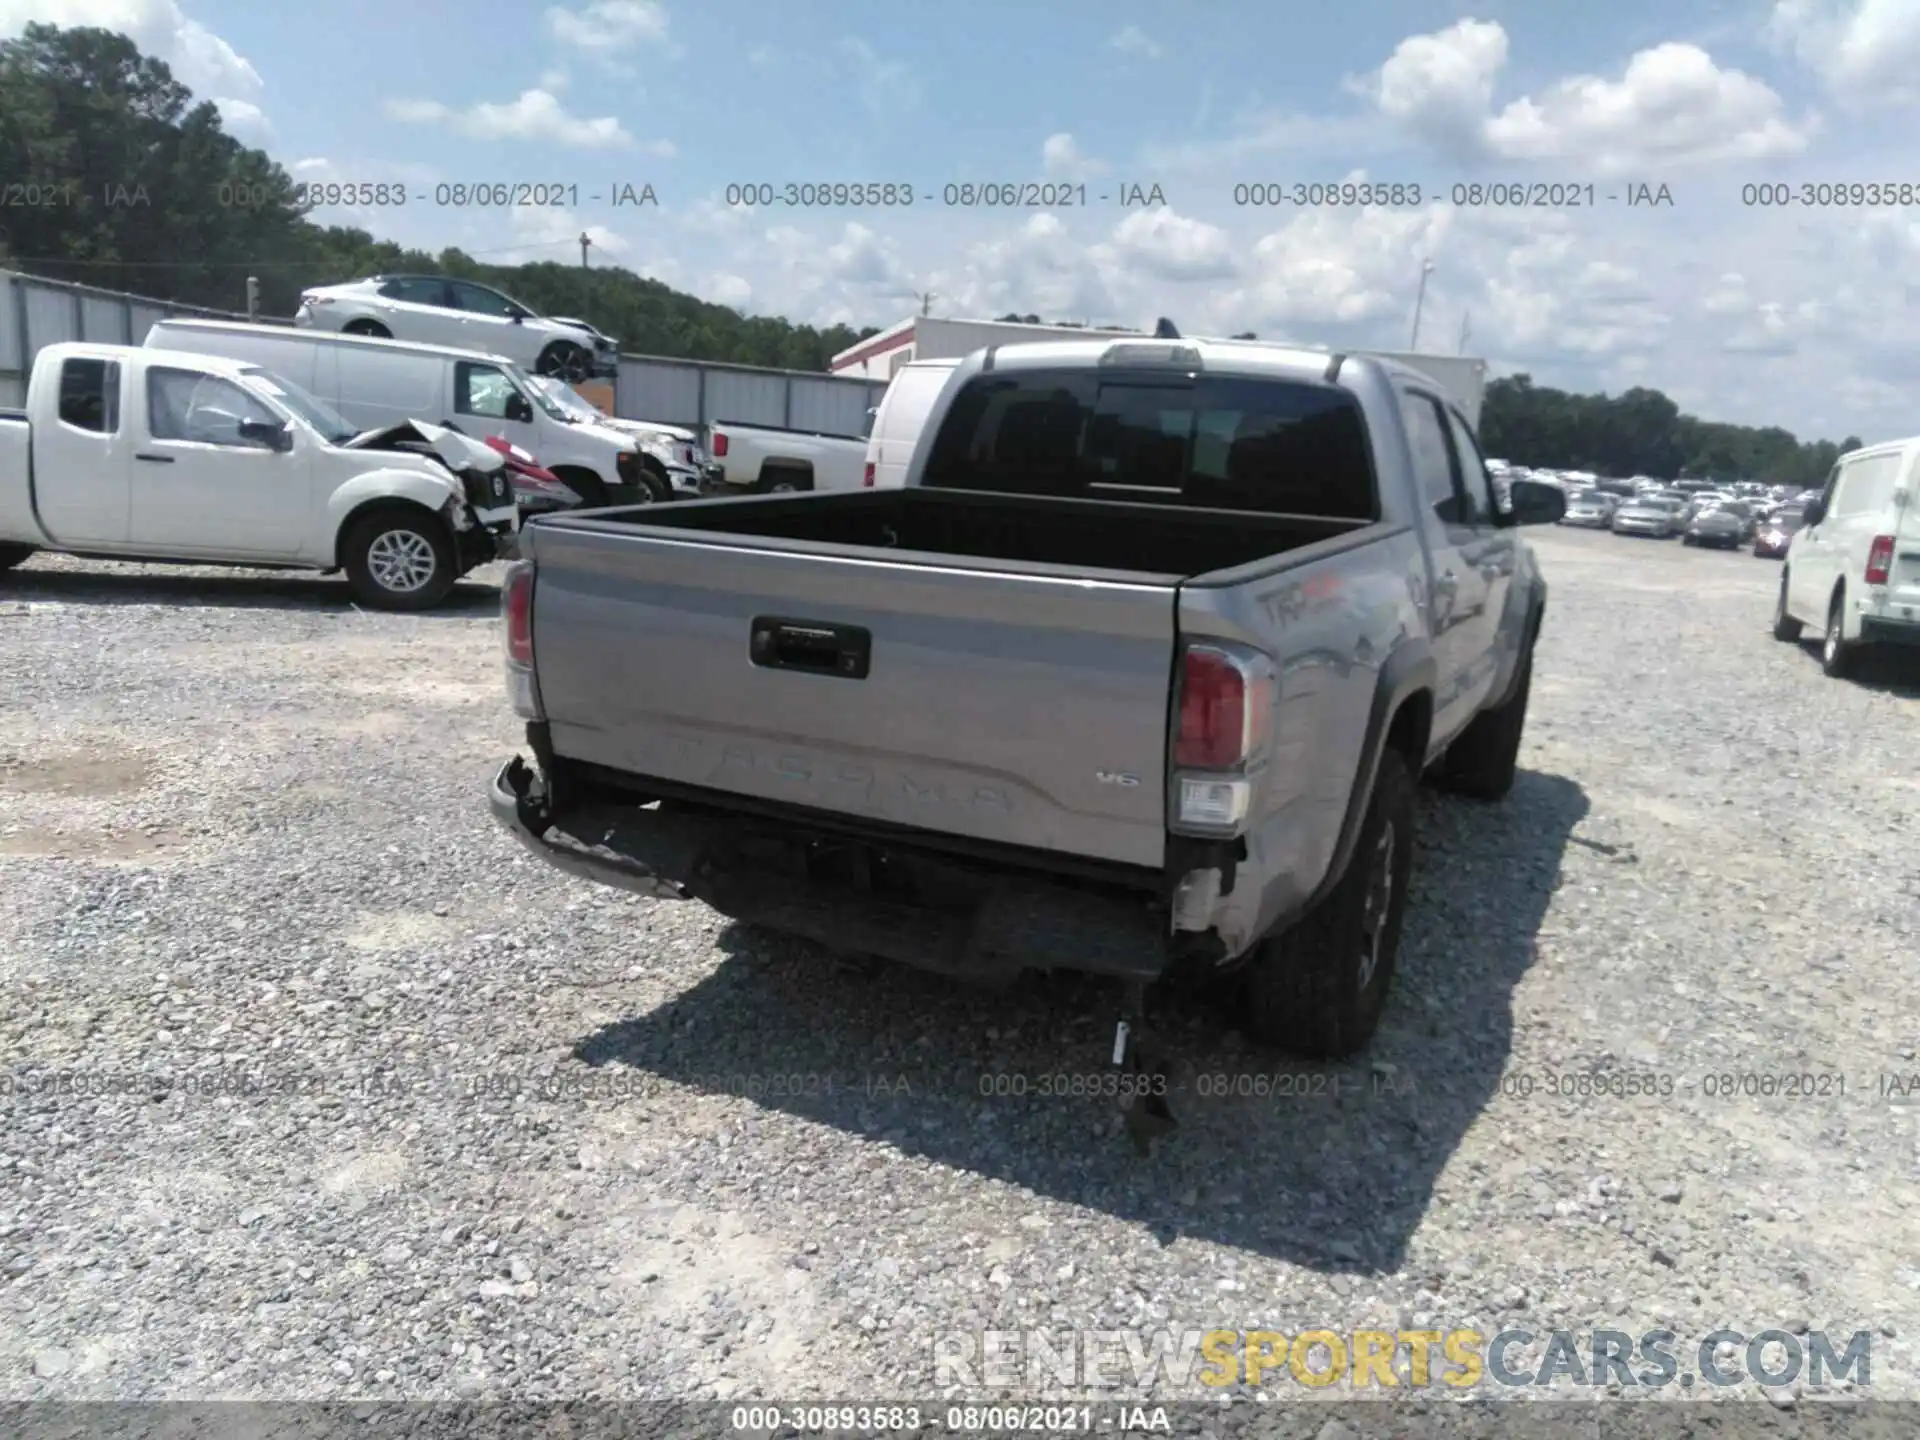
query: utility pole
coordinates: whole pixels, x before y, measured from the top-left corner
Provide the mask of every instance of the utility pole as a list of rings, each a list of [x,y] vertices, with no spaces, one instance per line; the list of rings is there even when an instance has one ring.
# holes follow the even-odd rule
[[[246,279],[246,310],[249,321],[257,320],[259,309],[259,277],[249,276]]]
[[[1431,259],[1423,259],[1413,316],[1410,343],[1410,351],[1417,353],[1422,311],[1428,278],[1435,268]]]
[[[1465,356],[1467,343],[1470,333],[1470,311],[1463,311],[1457,354]]]
[[[581,252],[581,264],[583,269],[588,268],[588,252],[592,242],[588,233],[583,230],[578,239]]]
[[[932,302],[936,297],[935,292],[915,292],[921,303],[920,315],[924,317],[929,316]]]

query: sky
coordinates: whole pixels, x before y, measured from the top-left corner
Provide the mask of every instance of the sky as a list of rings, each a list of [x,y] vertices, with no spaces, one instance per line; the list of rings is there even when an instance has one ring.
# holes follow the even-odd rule
[[[1334,346],[1466,353],[1578,392],[1654,386],[1704,418],[1786,427],[1804,438],[1893,438],[1919,430],[1920,162],[1920,0],[1620,0],[1601,6],[1365,0],[1355,5],[972,0],[960,6],[862,0],[469,0],[459,5],[422,0],[0,0],[0,36],[38,18],[126,32],[303,181],[397,186],[406,204],[321,210],[316,217],[433,250],[454,245],[489,261],[577,260],[619,264],[711,301],[806,323],[885,327],[915,312],[982,318],[1009,312],[1143,327],[1165,314],[1189,334],[1244,332]],[[787,185],[891,185],[913,203],[833,207]],[[460,204],[453,188],[544,186],[543,205]],[[728,203],[763,185],[774,204]]]

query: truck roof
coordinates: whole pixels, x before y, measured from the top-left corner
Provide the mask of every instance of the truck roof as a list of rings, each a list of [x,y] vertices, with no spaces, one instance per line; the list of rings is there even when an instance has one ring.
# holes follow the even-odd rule
[[[1432,386],[1434,378],[1412,367],[1376,356],[1278,345],[1271,342],[1198,339],[1157,339],[1148,336],[1130,335],[1096,339],[1023,342],[982,348],[991,355],[988,367],[994,370],[1037,370],[1064,367],[1088,367],[1116,363],[1116,356],[1137,351],[1142,368],[1153,368],[1155,353],[1168,358],[1160,362],[1170,368],[1178,367],[1180,354],[1198,358],[1198,369],[1321,383],[1328,381],[1340,363],[1369,363],[1392,375]]]
[[[133,346],[104,342],[68,341],[44,345],[35,357],[49,356],[62,360],[69,358],[91,358],[121,361],[134,354],[157,361],[188,365],[222,375],[234,375],[261,368],[256,362],[240,360],[193,351],[173,350],[157,346]]]
[[[187,328],[215,333],[268,334],[284,338],[291,337],[311,342],[375,348],[389,352],[413,353],[438,357],[482,361],[512,366],[519,364],[510,357],[464,348],[278,325],[267,325],[189,317],[168,317],[153,324],[152,330]]]

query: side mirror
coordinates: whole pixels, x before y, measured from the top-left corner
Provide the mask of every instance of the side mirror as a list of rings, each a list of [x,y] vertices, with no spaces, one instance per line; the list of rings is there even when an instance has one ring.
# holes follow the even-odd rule
[[[509,318],[512,323],[517,324],[523,323],[528,317],[528,312],[522,310],[516,309],[509,312]]]
[[[1541,481],[1518,479],[1510,483],[1510,509],[1500,517],[1503,526],[1519,526],[1554,523],[1564,516],[1567,506],[1565,493],[1558,488]]]
[[[525,397],[515,394],[509,398],[506,405],[505,418],[510,421],[520,423],[530,423],[534,417],[532,405]]]
[[[1826,502],[1823,496],[1808,502],[1803,511],[1803,527],[1811,527],[1819,524],[1823,519],[1826,513]]]
[[[284,423],[244,419],[239,422],[238,433],[242,439],[262,443],[274,451],[283,453],[291,450],[293,437],[288,427]]]

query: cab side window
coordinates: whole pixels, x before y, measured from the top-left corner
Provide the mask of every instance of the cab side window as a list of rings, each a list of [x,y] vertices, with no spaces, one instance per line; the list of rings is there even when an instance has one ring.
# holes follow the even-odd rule
[[[258,422],[270,426],[279,425],[279,417],[246,390],[224,378],[177,369],[153,367],[146,372],[150,435],[156,440],[172,440],[234,448],[269,450],[273,448],[266,440],[241,434],[243,422]]]
[[[1496,492],[1476,439],[1466,421],[1452,406],[1446,409],[1446,418],[1463,479],[1466,499],[1472,513],[1470,523],[1490,526],[1501,509]]]
[[[482,418],[503,420],[507,418],[510,398],[516,392],[507,375],[496,366],[458,361],[456,365],[455,390],[455,408],[458,413]]]
[[[1459,464],[1441,407],[1432,398],[1416,393],[1402,393],[1401,406],[1409,441],[1417,491],[1443,523],[1454,525],[1472,523],[1458,473]]]
[[[114,434],[118,429],[120,369],[119,362],[90,358],[67,359],[61,367],[58,397],[58,418],[64,424],[101,434]]]

